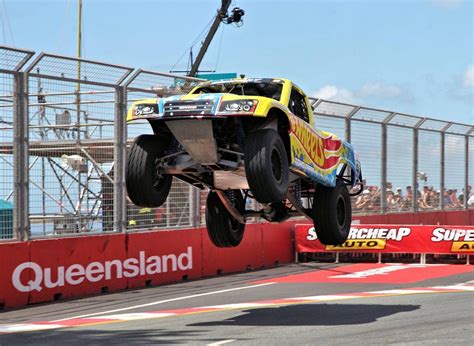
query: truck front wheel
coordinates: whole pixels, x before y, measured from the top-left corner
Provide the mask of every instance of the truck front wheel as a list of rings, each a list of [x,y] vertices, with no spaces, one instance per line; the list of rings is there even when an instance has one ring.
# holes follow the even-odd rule
[[[335,187],[329,187],[321,185],[317,186],[312,209],[314,225],[316,233],[320,242],[325,245],[339,245],[345,242],[349,234],[351,223],[352,212],[350,196],[346,186],[342,181],[338,180]]]
[[[172,182],[172,175],[162,174],[157,159],[164,155],[163,154],[167,145],[156,136],[152,135],[140,135],[135,140],[131,146],[128,154],[126,170],[126,185],[129,198],[136,206],[152,208],[161,206],[165,202],[170,190]]]
[[[284,144],[277,131],[270,129],[263,129],[252,132],[246,137],[244,156],[246,177],[250,188],[256,200],[261,203],[276,203],[284,200],[288,189],[289,171],[287,155]]]

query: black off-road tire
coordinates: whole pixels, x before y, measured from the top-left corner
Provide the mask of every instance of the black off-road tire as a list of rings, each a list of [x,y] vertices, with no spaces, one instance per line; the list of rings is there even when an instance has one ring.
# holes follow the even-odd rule
[[[350,230],[352,214],[352,210],[350,196],[347,187],[342,181],[338,180],[335,187],[328,187],[321,185],[317,186],[313,203],[313,209],[312,209],[314,225],[319,241],[325,245],[340,245],[346,241]]]
[[[136,206],[152,208],[161,206],[166,200],[170,190],[172,182],[172,175],[158,174],[156,163],[156,159],[163,156],[167,144],[154,135],[140,135],[135,140],[129,149],[126,170],[126,186],[129,198]]]
[[[241,224],[235,219],[231,215],[223,204],[216,192],[210,192],[208,195],[206,205],[206,225],[210,239],[215,246],[220,247],[235,247],[239,245],[243,238],[245,228],[245,224]],[[241,190],[233,190],[230,192],[226,192],[226,194],[233,203],[235,208],[241,212],[245,210],[244,200],[240,191]]]
[[[251,190],[256,200],[261,203],[274,203],[284,201],[288,188],[288,182],[289,172],[287,155],[284,144],[277,131],[270,129],[263,129],[252,132],[248,135],[246,139],[244,155],[246,176]]]

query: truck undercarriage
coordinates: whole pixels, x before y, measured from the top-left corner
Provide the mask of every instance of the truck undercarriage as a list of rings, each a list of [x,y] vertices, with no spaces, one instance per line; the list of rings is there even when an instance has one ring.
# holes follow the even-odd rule
[[[127,163],[126,180],[129,197],[134,204],[145,207],[158,207],[164,203],[174,177],[201,189],[209,189],[206,207],[206,222],[209,235],[216,246],[224,247],[237,246],[242,240],[246,219],[259,217],[271,222],[281,222],[293,216],[304,216],[314,221],[320,241],[326,244],[341,244],[347,239],[351,220],[351,207],[350,196],[362,192],[362,186],[355,188],[362,180],[360,168],[351,145],[332,134],[313,128],[311,108],[307,97],[288,80],[266,78],[218,81],[203,83],[197,86],[188,94],[138,101],[131,108],[127,116],[128,121],[148,119],[154,134],[138,136],[130,149]]]
[[[161,139],[166,138],[169,144],[164,156],[157,159],[156,163],[157,179],[162,175],[171,175],[200,189],[209,189],[215,191],[229,213],[243,225],[248,218],[259,217],[271,222],[281,222],[291,217],[302,216],[312,220],[312,207],[316,186],[312,180],[296,172],[290,172],[288,190],[284,201],[272,203],[248,203],[249,200],[255,200],[248,183],[245,172],[244,159],[245,133],[255,129],[248,126],[246,131],[240,117],[228,117],[220,119],[200,119],[161,121],[151,125]],[[243,196],[245,206],[254,205],[251,209],[238,210],[228,192],[234,190],[240,190]],[[346,174],[349,170],[345,164],[339,174],[339,178],[345,180],[347,185],[351,185],[352,180],[351,176]],[[361,191],[361,187],[355,192],[350,195],[358,195]]]

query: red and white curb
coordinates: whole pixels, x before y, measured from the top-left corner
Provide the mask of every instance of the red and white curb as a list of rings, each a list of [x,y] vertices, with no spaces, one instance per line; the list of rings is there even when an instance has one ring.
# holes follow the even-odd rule
[[[72,327],[86,326],[107,323],[111,323],[147,319],[162,318],[208,312],[215,312],[229,310],[236,310],[296,304],[311,303],[352,299],[406,295],[433,293],[466,292],[470,291],[474,292],[474,283],[456,285],[401,289],[385,290],[368,292],[348,293],[329,295],[324,295],[278,299],[244,303],[239,303],[200,307],[146,312],[105,315],[94,317],[65,319],[60,321],[47,321],[19,324],[0,325],[0,334],[39,331]]]

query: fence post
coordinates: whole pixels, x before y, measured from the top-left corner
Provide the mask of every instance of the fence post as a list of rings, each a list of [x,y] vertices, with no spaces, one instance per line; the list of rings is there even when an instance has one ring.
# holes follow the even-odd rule
[[[469,136],[465,134],[465,147],[464,154],[465,152],[464,163],[464,196],[463,203],[464,209],[468,209],[468,201],[469,195],[468,191],[469,179]]]
[[[440,150],[441,150],[440,157],[440,209],[444,210],[444,191],[445,187],[444,182],[445,184],[445,178],[444,174],[445,170],[445,134],[441,132],[441,143]]]
[[[199,189],[195,187],[191,187],[191,191],[190,198],[191,200],[190,207],[191,228],[196,228],[200,226],[200,191]]]
[[[387,124],[382,122],[381,145],[381,213],[386,213],[387,209],[386,204],[386,199],[387,177]]]
[[[382,189],[380,197],[380,210],[384,215],[387,211],[387,124],[382,124],[382,146],[380,155],[381,163],[381,167]]]
[[[413,131],[413,161],[412,182],[412,189],[413,193],[412,206],[414,212],[418,212],[417,193],[417,183],[418,161],[418,143],[419,139],[418,134],[419,136],[418,128],[414,128]]]
[[[18,72],[14,74],[14,118],[13,122],[14,132],[14,149],[13,153],[14,167],[14,209],[13,218],[15,235],[17,240],[22,241],[26,241],[30,238],[29,225],[29,216],[28,176],[29,172],[28,161],[29,161],[28,124],[28,74],[24,72]]]
[[[355,106],[353,110],[345,117],[345,140],[350,143],[351,141],[351,132],[352,118],[360,111],[361,107],[359,106]]]
[[[351,141],[351,120],[350,118],[346,118],[345,121],[345,140],[350,143]]]
[[[117,232],[124,232],[126,227],[126,204],[125,173],[126,139],[126,110],[127,106],[126,95],[126,87],[120,86],[115,86],[115,111],[114,152],[114,210],[114,230]]]
[[[441,135],[440,152],[440,204],[439,206],[442,211],[444,209],[444,205],[445,175],[445,133],[441,131],[440,137]]]
[[[381,187],[382,185],[381,194],[381,213],[387,213],[387,202],[386,198],[387,182],[387,145],[388,137],[387,133],[388,125],[393,118],[398,114],[393,112],[388,115],[385,118],[382,122],[381,145]]]

